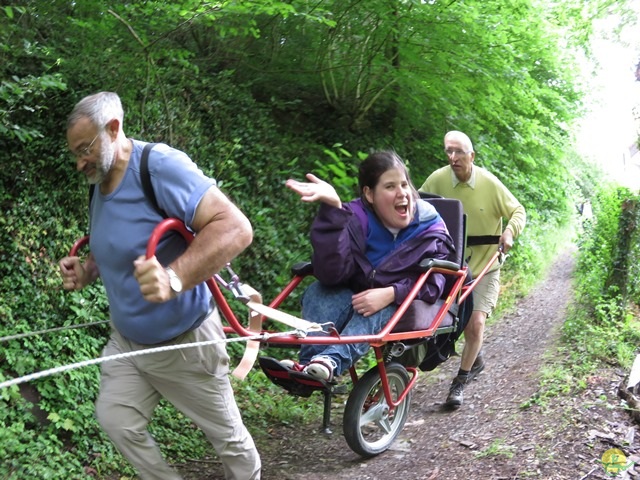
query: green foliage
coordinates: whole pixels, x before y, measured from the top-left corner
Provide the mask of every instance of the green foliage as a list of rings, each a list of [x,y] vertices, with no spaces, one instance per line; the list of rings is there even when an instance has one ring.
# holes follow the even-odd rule
[[[167,402],[162,400],[154,412],[154,415],[149,427],[149,430],[158,444],[161,448],[163,454],[177,463],[181,463],[192,458],[202,458],[212,450],[211,446],[207,441],[202,431],[197,428],[190,419],[186,417]]]
[[[74,324],[83,321],[103,321],[106,317],[106,301],[103,292],[98,288],[87,289],[83,297],[79,294],[64,295],[61,290],[56,261],[63,255],[56,243],[57,238],[69,236],[68,226],[50,217],[54,210],[41,208],[47,203],[48,192],[28,189],[16,203],[16,208],[6,211],[12,221],[2,225],[0,235],[5,245],[11,245],[12,256],[3,256],[0,267],[3,272],[0,287],[2,292],[0,336]],[[30,412],[31,405],[17,395],[17,386],[9,398],[3,397],[1,419],[3,435],[9,437],[2,444],[12,462],[1,467],[15,473],[16,478],[78,478],[82,460],[89,452],[86,448],[70,449],[69,445],[90,445],[101,435],[93,417],[93,403],[98,383],[98,373],[96,368],[85,368],[34,382],[33,403],[44,413],[35,419]],[[83,330],[67,330],[43,336],[32,336],[3,343],[0,355],[0,374],[6,378],[29,374],[36,371],[99,356],[108,329],[104,325]],[[29,419],[23,431],[16,428],[25,418]],[[73,222],[69,222],[74,235],[79,230]],[[21,213],[25,211],[31,212],[29,218]],[[42,462],[43,454],[48,462]]]
[[[639,337],[638,330],[638,320],[631,314],[630,307],[638,302],[637,289],[637,277],[633,277],[639,259],[637,245],[640,233],[638,229],[638,209],[628,207],[637,203],[638,197],[626,189],[604,184],[592,200],[594,217],[586,221],[580,249],[581,253],[578,263],[576,278],[578,308],[564,326],[564,335],[575,343],[579,353],[606,362],[612,361],[625,366],[630,366]],[[625,262],[621,264],[619,258],[624,258]],[[635,292],[630,297],[627,291]]]
[[[492,457],[499,457],[512,458],[514,455],[514,451],[518,448],[514,445],[510,445],[506,444],[504,439],[495,439],[489,446],[475,454],[475,458]]]
[[[27,8],[6,6],[0,9],[0,89],[0,145],[6,148],[9,142],[17,141],[24,143],[43,137],[42,131],[30,120],[35,116],[42,115],[46,111],[45,98],[66,87],[61,75],[55,71],[59,60],[53,58],[49,48],[38,41],[35,32],[23,29],[16,20],[26,14]]]
[[[339,197],[344,201],[348,201],[359,196],[358,191],[358,167],[353,158],[353,155],[339,144],[332,145],[333,149],[325,149],[324,153],[330,158],[329,162],[317,160],[315,164],[317,176],[323,180],[331,184],[335,189]],[[365,153],[359,152],[357,158],[361,161],[367,157]]]
[[[530,408],[535,405],[545,407],[550,398],[562,395],[568,395],[581,388],[585,387],[580,385],[579,380],[578,371],[572,369],[567,365],[561,363],[550,367],[544,367],[541,371],[541,377],[539,389],[533,396],[522,404],[520,408]],[[579,367],[588,369],[593,368],[593,363],[585,364],[588,362],[582,362]],[[559,353],[568,353],[566,348],[559,347]]]
[[[535,404],[544,405],[548,398],[561,394],[568,394],[586,387],[583,379],[604,364],[630,368],[638,352],[637,346],[640,341],[640,321],[635,314],[638,305],[637,268],[640,258],[637,246],[639,238],[637,201],[639,197],[627,189],[608,184],[601,184],[591,199],[594,217],[583,219],[583,231],[579,238],[579,254],[575,276],[576,299],[562,328],[563,351],[560,357],[564,359],[555,363],[543,372],[540,391],[523,406]]]
[[[319,394],[306,398],[292,396],[281,388],[274,385],[259,371],[253,370],[243,382],[237,381],[233,384],[238,404],[245,418],[249,418],[248,428],[252,431],[252,434],[260,436],[260,432],[267,429],[274,423],[281,423],[293,425],[300,424],[308,424],[312,422],[318,422],[322,412],[322,402],[319,402]],[[293,359],[297,352],[289,352]],[[281,356],[285,352],[280,352]]]
[[[578,266],[578,283],[581,294],[580,300],[588,299],[593,304],[597,320],[602,321],[618,317],[625,311],[629,296],[637,303],[640,299],[638,292],[637,260],[639,235],[638,230],[638,197],[627,189],[605,184],[591,200],[593,212],[593,219],[586,219],[580,247],[583,253]]]

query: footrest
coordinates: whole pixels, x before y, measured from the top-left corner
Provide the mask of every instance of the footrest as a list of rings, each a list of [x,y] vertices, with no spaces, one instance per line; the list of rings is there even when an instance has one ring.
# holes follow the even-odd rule
[[[297,371],[290,371],[290,378],[301,384],[306,386],[311,387],[317,390],[331,390],[333,385],[326,381],[318,379],[314,377],[303,372]]]
[[[327,390],[331,386],[325,382],[322,382],[301,372],[297,372],[282,365],[277,359],[270,357],[259,357],[258,362],[265,375],[275,384],[283,388],[295,396],[308,397],[316,390]]]

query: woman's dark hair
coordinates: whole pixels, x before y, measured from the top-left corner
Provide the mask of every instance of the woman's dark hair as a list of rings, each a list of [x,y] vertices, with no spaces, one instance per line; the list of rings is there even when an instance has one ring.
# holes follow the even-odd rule
[[[404,172],[406,178],[416,198],[418,197],[417,191],[412,183],[406,166],[401,158],[394,151],[380,151],[371,154],[360,164],[358,178],[360,197],[367,206],[369,203],[364,196],[364,186],[374,189],[377,185],[381,177],[386,171],[397,168]]]

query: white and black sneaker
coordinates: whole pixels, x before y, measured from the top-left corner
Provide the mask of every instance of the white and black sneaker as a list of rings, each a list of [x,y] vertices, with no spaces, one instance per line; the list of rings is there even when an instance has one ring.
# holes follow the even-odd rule
[[[325,356],[319,356],[312,359],[308,365],[304,368],[303,372],[308,375],[316,379],[328,382],[332,382],[337,364],[331,357]]]

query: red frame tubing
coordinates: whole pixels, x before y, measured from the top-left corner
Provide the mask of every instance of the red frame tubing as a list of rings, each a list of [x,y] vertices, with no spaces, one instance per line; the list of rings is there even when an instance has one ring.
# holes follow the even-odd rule
[[[82,237],[79,239],[73,244],[69,255],[72,256],[77,256],[78,252],[78,250],[89,243],[89,235]]]
[[[417,380],[418,374],[417,368],[413,367],[405,367],[406,371],[412,375],[406,387],[399,396],[397,400],[393,400],[382,353],[382,346],[373,346],[377,362],[377,367],[379,372],[384,395],[388,406],[390,407],[390,411],[392,411],[399,405],[400,405],[414,385]]]
[[[450,306],[456,299],[462,288],[466,274],[466,267],[457,271],[453,271],[441,268],[432,268],[421,274],[407,298],[413,299],[431,274],[438,273],[457,276],[452,290],[428,329],[417,331],[391,333],[408,307],[409,302],[403,302],[387,324],[379,333],[370,335],[342,336],[336,334],[324,336],[300,337],[293,335],[279,336],[270,338],[269,342],[275,344],[336,344],[369,343],[374,347],[383,345],[388,342],[414,338],[419,338],[432,336],[443,320]],[[216,281],[212,277],[206,281],[219,309],[229,326],[224,327],[226,333],[231,333],[243,336],[252,336],[256,333],[245,328],[236,317]],[[146,255],[148,259],[154,254],[161,237],[169,231],[174,230],[181,234],[189,244],[193,241],[194,236],[185,226],[183,222],[175,218],[169,218],[161,221],[153,230],[147,245]],[[304,276],[295,276],[268,306],[276,309],[302,281]],[[88,243],[89,236],[78,239],[72,248],[72,255],[75,255],[80,247]]]
[[[494,254],[491,259],[476,278],[473,279],[470,285],[467,286],[462,289],[463,292],[460,298],[458,303],[462,304],[462,303],[471,292],[479,280],[484,277],[484,276],[492,265],[493,265],[501,253],[501,249],[498,249]]]
[[[419,276],[407,299],[413,300],[430,275],[434,273],[457,276],[453,287],[428,329],[417,331],[391,333],[409,306],[410,301],[403,302],[385,326],[379,333],[370,335],[344,336],[335,333],[325,336],[300,337],[293,335],[270,337],[269,342],[273,344],[336,344],[369,343],[374,349],[385,397],[390,408],[394,409],[402,402],[417,380],[418,370],[410,367],[406,369],[412,376],[406,388],[395,402],[392,398],[383,358],[383,347],[387,342],[416,338],[432,337],[441,324],[451,305],[457,300],[459,304],[471,293],[477,280],[482,278],[497,258],[500,252],[498,251],[476,279],[469,286],[464,286],[467,272],[467,266],[455,271],[443,268],[433,267]],[[210,278],[206,282],[220,311],[228,324],[224,327],[225,333],[236,334],[240,336],[252,336],[256,333],[245,328],[238,320],[214,278]],[[194,240],[194,234],[187,229],[183,222],[175,218],[163,219],[154,229],[147,244],[146,258],[154,256],[158,244],[163,235],[172,230],[178,231],[189,244]],[[306,277],[296,274],[268,306],[276,309]],[[75,256],[80,248],[89,243],[89,236],[85,236],[76,241],[72,247],[70,255]],[[357,377],[352,372],[352,379],[357,382]]]
[[[194,239],[194,234],[187,229],[183,222],[175,218],[169,218],[161,221],[153,230],[147,245],[146,257],[151,258],[155,253],[158,244],[163,235],[172,230],[174,230],[181,234],[189,245]],[[230,326],[224,330],[230,333],[235,333],[242,336],[251,336],[256,334],[243,327],[234,314],[216,282],[213,278],[208,278],[206,282],[220,311]]]

